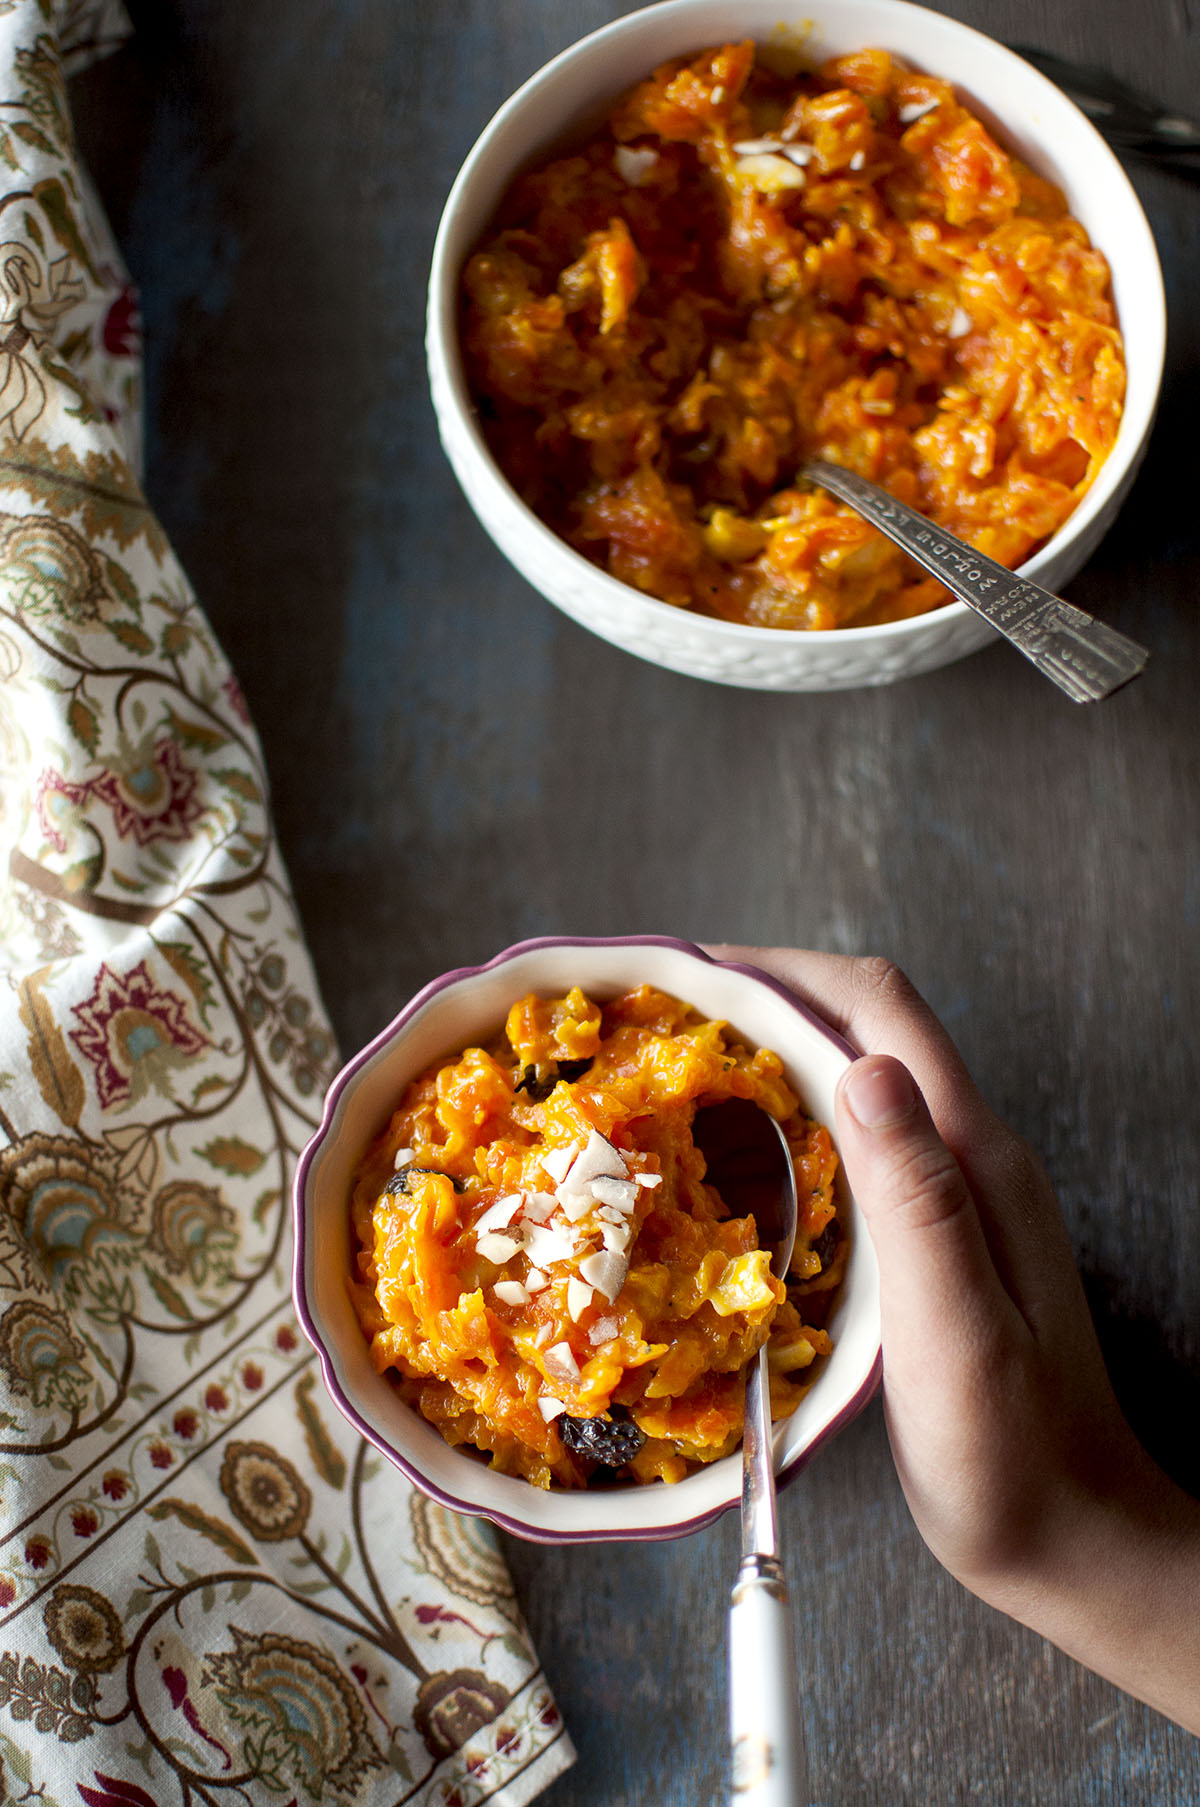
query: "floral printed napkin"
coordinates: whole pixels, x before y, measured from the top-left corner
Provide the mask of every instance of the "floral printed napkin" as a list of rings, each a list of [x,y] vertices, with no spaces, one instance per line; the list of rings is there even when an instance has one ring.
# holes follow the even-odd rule
[[[324,1399],[314,1355],[298,1333],[290,1298],[289,1181],[335,1059],[272,827],[260,751],[236,682],[142,493],[136,472],[139,392],[135,304],[117,252],[76,159],[62,73],[119,40],[125,21],[110,0],[0,0],[0,1068],[0,1799],[131,1807],[170,1803],[517,1804],[528,1801],[573,1759],[557,1710],[524,1631],[490,1530],[429,1504],[357,1439]]]

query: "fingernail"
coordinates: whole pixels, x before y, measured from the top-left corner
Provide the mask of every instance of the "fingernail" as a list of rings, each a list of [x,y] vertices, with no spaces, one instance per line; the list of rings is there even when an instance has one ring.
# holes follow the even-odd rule
[[[869,1130],[896,1126],[908,1119],[915,1109],[917,1096],[913,1081],[905,1068],[895,1060],[877,1061],[863,1059],[851,1067],[843,1086],[845,1100],[859,1125]]]

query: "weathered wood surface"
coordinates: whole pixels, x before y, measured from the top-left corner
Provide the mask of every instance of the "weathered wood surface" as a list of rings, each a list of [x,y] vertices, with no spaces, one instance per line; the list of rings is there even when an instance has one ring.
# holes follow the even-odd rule
[[[1136,1424],[1167,1466],[1200,1488],[1200,1211],[1197,1207],[1198,621],[1200,527],[1194,446],[1200,389],[1200,187],[1134,168],[1163,254],[1172,324],[1168,379],[1151,453],[1122,519],[1069,594],[1154,649],[1146,678],[1099,709],[1073,708],[1004,648],[894,689],[804,699],[728,691],[659,672],[590,637],[527,590],[476,526],[437,448],[422,366],[423,283],[438,211],[459,162],[494,107],[549,54],[627,7],[610,0],[163,0],[144,3],[137,46],[88,78],[78,98],[82,136],[143,293],[149,340],[149,487],[239,672],[265,741],[282,835],[327,997],[346,1050],[361,1044],[425,978],[532,933],[649,931],[893,954],[948,1020],[991,1101],[1041,1149],[1060,1190],[1115,1374]],[[1200,1798],[1200,1745],[962,1593],[925,1554],[902,1504],[878,1405],[820,1457],[782,1504],[802,1656],[814,1802],[1194,1802]],[[528,1616],[580,1750],[580,1766],[546,1797],[556,1807],[690,1807],[723,1799],[723,1620],[736,1536],[730,1521],[673,1547],[509,1551]],[[948,9],[999,36],[1106,65],[1177,108],[1195,107],[1199,17],[1194,0],[1070,0],[1050,14],[1035,0],[956,0]]]

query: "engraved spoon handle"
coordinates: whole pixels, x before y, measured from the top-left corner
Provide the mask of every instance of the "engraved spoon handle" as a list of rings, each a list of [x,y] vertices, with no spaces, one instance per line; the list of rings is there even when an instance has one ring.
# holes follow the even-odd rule
[[[803,461],[796,473],[843,501],[899,546],[995,628],[1075,702],[1100,701],[1139,675],[1149,656],[1146,649],[1034,583],[1017,576],[856,473],[822,461]]]

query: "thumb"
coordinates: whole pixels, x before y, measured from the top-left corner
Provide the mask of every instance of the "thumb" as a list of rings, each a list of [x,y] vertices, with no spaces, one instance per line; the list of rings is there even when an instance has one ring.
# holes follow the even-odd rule
[[[923,1326],[926,1337],[935,1324],[945,1329],[957,1323],[969,1332],[968,1319],[976,1320],[980,1290],[1000,1289],[973,1199],[957,1161],[941,1139],[915,1082],[901,1061],[874,1054],[857,1060],[841,1078],[836,1101],[840,1149],[848,1181],[865,1219],[878,1256],[885,1323],[894,1332],[909,1323]]]

